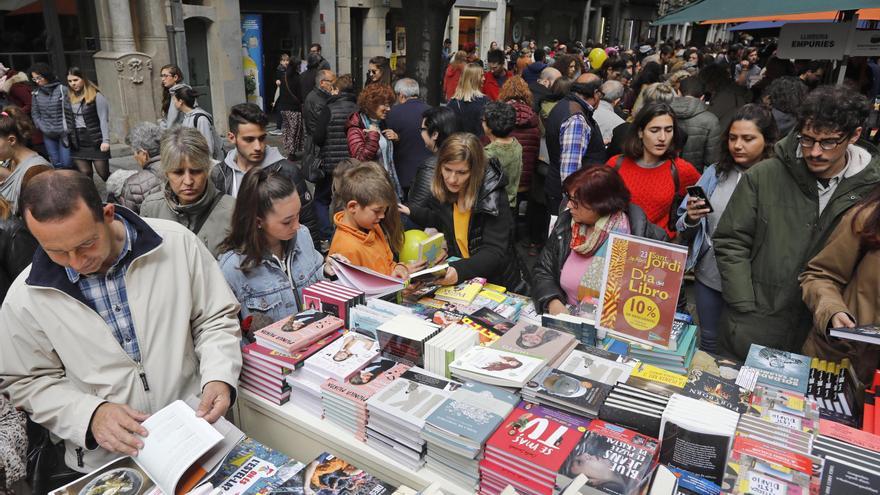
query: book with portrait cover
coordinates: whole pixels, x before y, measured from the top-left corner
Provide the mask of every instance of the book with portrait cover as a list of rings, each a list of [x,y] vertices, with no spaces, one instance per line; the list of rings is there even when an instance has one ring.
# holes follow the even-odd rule
[[[489,347],[516,353],[524,354],[543,359],[551,363],[557,360],[561,355],[566,354],[577,345],[575,337],[568,333],[532,324],[520,322],[515,325],[497,341]]]
[[[587,428],[587,432],[570,454],[559,472],[558,483],[563,486],[582,473],[588,478],[587,485],[595,491],[612,495],[637,495],[650,479],[658,444],[656,439],[622,427],[599,420],[594,420]]]
[[[371,474],[354,466],[346,460],[325,452],[321,454],[302,470],[303,485],[310,486],[310,493],[318,493],[322,495],[381,495],[395,493],[394,487]]]
[[[322,391],[344,398],[360,409],[366,409],[366,401],[379,391],[383,389],[409,369],[408,365],[398,363],[390,359],[380,358],[366,366],[343,382],[330,378],[321,385]]]
[[[256,342],[263,347],[289,354],[308,345],[338,329],[344,327],[344,320],[320,311],[308,310],[278,321],[255,332]]]
[[[758,383],[806,394],[808,386],[811,359],[806,356],[790,352],[775,349],[752,343],[745,361],[745,365],[758,370]]]
[[[305,360],[318,351],[322,349],[341,336],[345,332],[339,329],[314,342],[303,348],[296,350],[292,353],[286,353],[269,348],[263,347],[256,343],[252,343],[245,346],[242,351],[245,354],[250,356],[254,359],[262,361],[269,365],[273,365],[283,369],[293,370],[301,367]]]
[[[304,367],[326,378],[334,378],[340,381],[346,380],[377,357],[379,353],[379,347],[376,341],[365,336],[354,332],[348,332],[306,360]]]
[[[453,376],[478,381],[496,386],[520,388],[537,373],[544,364],[545,360],[522,354],[518,354],[489,347],[475,346],[459,357],[448,366]]]
[[[674,347],[670,339],[674,323],[679,293],[682,287],[685,264],[688,252],[687,247],[626,235],[612,233],[609,237],[608,255],[605,261],[604,275],[598,310],[597,327],[624,338],[663,349],[670,349]]]
[[[611,391],[612,386],[568,373],[557,369],[545,368],[523,386],[523,397],[573,413],[590,417],[596,417],[602,404]]]

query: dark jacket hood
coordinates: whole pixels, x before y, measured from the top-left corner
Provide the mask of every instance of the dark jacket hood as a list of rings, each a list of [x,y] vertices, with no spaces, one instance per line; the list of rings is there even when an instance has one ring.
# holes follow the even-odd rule
[[[37,91],[41,92],[45,94],[50,95],[54,92],[57,87],[61,85],[60,81],[56,81],[54,82],[48,83],[42,86],[37,86]]]
[[[672,100],[671,106],[674,111],[677,118],[682,119],[689,119],[701,113],[708,111],[708,107],[704,102],[697,98],[686,96],[688,97],[677,97]]]

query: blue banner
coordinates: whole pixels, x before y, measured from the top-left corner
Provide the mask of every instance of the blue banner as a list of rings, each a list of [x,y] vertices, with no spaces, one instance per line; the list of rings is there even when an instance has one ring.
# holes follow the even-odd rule
[[[264,104],[264,97],[263,92],[264,84],[263,63],[262,18],[261,14],[242,14],[241,19],[243,65],[247,101],[254,103],[263,108]]]

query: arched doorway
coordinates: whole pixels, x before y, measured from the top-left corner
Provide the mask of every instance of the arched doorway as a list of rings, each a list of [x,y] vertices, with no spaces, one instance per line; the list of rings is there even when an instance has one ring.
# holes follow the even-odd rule
[[[198,99],[199,106],[208,112],[213,114],[212,109],[210,75],[210,71],[207,44],[207,33],[209,21],[202,18],[189,18],[184,21],[189,75],[189,81],[187,81],[200,95]]]

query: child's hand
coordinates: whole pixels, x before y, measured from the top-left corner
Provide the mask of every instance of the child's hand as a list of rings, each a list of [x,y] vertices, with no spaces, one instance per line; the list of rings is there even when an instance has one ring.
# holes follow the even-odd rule
[[[409,271],[406,265],[398,263],[391,272],[391,276],[401,279],[406,280],[409,276]]]
[[[323,269],[324,273],[327,277],[331,277],[335,276],[335,272],[330,261],[330,257],[344,263],[352,263],[346,257],[340,254],[336,253],[336,254],[329,255],[326,257]]]
[[[398,210],[401,214],[409,216],[411,212],[410,208],[403,204],[398,204]]]
[[[437,284],[441,285],[446,286],[454,285],[458,283],[458,275],[456,269],[453,267],[449,267],[446,272],[445,276],[438,280]]]
[[[420,262],[416,261],[409,262],[405,264],[409,274],[419,271],[425,268],[427,264],[427,259]]]

